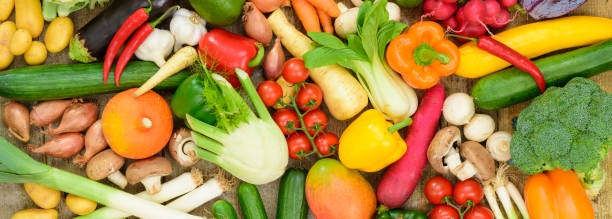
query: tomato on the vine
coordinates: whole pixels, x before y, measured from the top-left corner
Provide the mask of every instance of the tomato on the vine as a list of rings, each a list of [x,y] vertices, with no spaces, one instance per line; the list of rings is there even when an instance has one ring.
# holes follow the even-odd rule
[[[435,204],[442,204],[443,199],[448,196],[452,196],[453,192],[453,188],[451,182],[445,178],[440,176],[436,176],[428,180],[425,185],[424,189],[426,198],[430,203]]]
[[[473,201],[475,205],[479,204],[483,198],[484,192],[483,194],[483,189],[480,183],[473,179],[466,179],[468,180],[461,181],[456,184],[455,185],[453,193],[453,198],[457,204],[462,205],[469,200]]]
[[[312,146],[307,136],[302,132],[297,132],[295,133],[290,135],[287,139],[288,149],[290,158],[297,160],[300,160],[305,157],[300,157],[298,154],[299,151],[303,151],[304,153],[312,151]]]
[[[493,219],[494,217],[494,215],[490,209],[486,207],[482,206],[474,206],[474,207],[470,209],[464,217],[464,219]]]
[[[429,219],[458,219],[460,218],[459,214],[456,209],[447,205],[436,205],[438,206],[434,207],[429,216]]]
[[[309,71],[308,70],[305,66],[305,64],[303,60],[298,58],[291,58],[284,63],[282,71],[282,75],[284,79],[288,82],[293,83],[298,83],[303,82],[307,79],[309,75]]]
[[[266,106],[272,106],[276,103],[278,99],[282,97],[283,93],[281,86],[277,83],[273,81],[264,81],[257,87],[257,91],[262,100]]]
[[[321,155],[326,155],[330,154],[331,148],[334,144],[336,148],[339,142],[339,138],[334,134],[330,132],[323,132],[325,133],[321,133],[315,137],[314,142],[317,149]]]
[[[315,124],[319,124],[321,131],[324,131],[327,125],[328,121],[328,119],[324,112],[318,109],[314,110],[312,110],[305,114],[303,118],[304,119],[304,123],[308,132],[313,137],[316,131],[314,128]]]
[[[321,104],[323,99],[323,95],[321,90],[318,85],[309,83],[301,87],[297,95],[296,101],[299,108],[304,111],[311,109],[311,105],[307,105],[312,99],[315,103],[314,107],[313,105],[311,110],[317,109],[320,105]]]
[[[299,118],[296,112],[292,110],[288,109],[280,109],[273,114],[272,117],[275,122],[279,127],[285,136],[286,135],[291,134],[295,132],[295,130],[287,130],[287,125],[289,122],[293,122],[293,127],[295,128],[299,128],[300,126]]]

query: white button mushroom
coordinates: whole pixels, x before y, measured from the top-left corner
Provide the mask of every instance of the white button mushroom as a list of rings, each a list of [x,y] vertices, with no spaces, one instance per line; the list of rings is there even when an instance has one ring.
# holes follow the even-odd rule
[[[451,124],[459,126],[467,124],[473,116],[475,112],[475,106],[472,97],[465,93],[454,93],[446,98],[443,105],[443,115],[446,121]]]
[[[166,159],[160,156],[157,156],[145,159],[136,161],[129,165],[126,171],[127,180],[130,185],[133,185],[139,182],[143,184],[146,190],[150,194],[155,194],[159,192],[161,188],[161,177],[168,175],[172,172],[172,166],[170,162]]]
[[[499,131],[494,133],[487,139],[486,146],[487,149],[490,153],[493,158],[498,161],[503,162],[510,160],[511,156],[510,151],[510,142],[513,136],[509,133],[504,131]]]
[[[464,126],[464,134],[467,139],[478,142],[482,142],[486,140],[495,130],[495,122],[491,116],[484,114],[475,114],[471,119],[468,124]]]
[[[197,155],[194,147],[196,146],[191,136],[191,131],[185,128],[182,128],[174,132],[168,146],[170,154],[175,161],[179,164],[184,167],[189,167],[194,165],[201,159]]]
[[[106,178],[110,181],[117,185],[122,189],[126,188],[127,182],[126,177],[119,171],[125,162],[125,159],[115,153],[111,149],[107,149],[93,156],[87,164],[86,171],[87,176],[91,179],[97,181]]]

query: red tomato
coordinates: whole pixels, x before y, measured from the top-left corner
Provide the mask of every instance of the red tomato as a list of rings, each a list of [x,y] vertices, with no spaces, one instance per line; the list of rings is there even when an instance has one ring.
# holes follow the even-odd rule
[[[291,58],[284,63],[282,73],[283,78],[288,82],[293,83],[298,83],[303,82],[308,78],[309,74],[308,70],[305,66],[305,64],[303,60],[298,58]]]
[[[459,214],[456,209],[447,205],[437,205],[437,206],[433,208],[429,216],[429,219],[458,219],[460,218]]]
[[[472,179],[468,179],[457,183],[454,188],[453,195],[454,200],[457,204],[462,205],[468,201],[468,200],[472,200],[476,205],[479,204],[483,197],[484,193],[481,184],[476,181]]]
[[[292,159],[299,160],[300,160],[304,157],[299,158],[298,153],[300,151],[307,152],[312,151],[312,146],[307,136],[302,132],[298,132],[291,135],[287,138],[287,140],[289,155]]]
[[[324,131],[327,125],[328,121],[328,119],[324,112],[318,109],[311,111],[304,115],[303,119],[306,127],[308,131],[311,136],[314,136],[316,130],[314,128],[315,124],[320,124],[319,128],[323,131]]]
[[[317,109],[320,105],[323,99],[323,95],[321,90],[318,85],[314,84],[305,84],[300,90],[297,95],[297,99],[296,101],[301,110],[305,111],[310,109],[311,107],[312,106],[306,104],[310,103],[308,102],[312,100],[317,104],[311,108],[313,108],[314,109],[312,110]]]
[[[288,109],[280,109],[273,114],[272,117],[275,122],[279,127],[285,136],[286,135],[291,134],[295,132],[294,130],[288,130],[286,129],[288,122],[294,122],[293,128],[298,128],[300,127],[299,118],[296,112],[292,110]]]
[[[435,204],[442,204],[443,199],[448,196],[452,196],[453,192],[453,188],[451,182],[445,178],[440,176],[436,176],[428,180],[426,184],[424,189],[426,198],[428,199],[430,203]]]
[[[336,148],[336,150],[339,142],[339,138],[334,134],[330,132],[324,132],[326,133],[321,133],[315,137],[314,142],[316,147],[320,154],[324,155],[328,155],[330,152],[331,148],[334,144]]]
[[[282,97],[283,93],[281,86],[277,83],[273,81],[264,81],[257,87],[257,91],[262,100],[266,106],[272,106],[276,103],[278,99]]]
[[[464,219],[492,219],[495,217],[494,216],[492,212],[489,208],[482,206],[476,206],[470,210],[464,217]]]

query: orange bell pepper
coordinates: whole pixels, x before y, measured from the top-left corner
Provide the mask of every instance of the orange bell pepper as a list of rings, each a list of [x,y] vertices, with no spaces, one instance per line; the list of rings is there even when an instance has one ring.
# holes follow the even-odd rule
[[[454,73],[458,69],[459,59],[459,52],[458,48],[455,44],[444,37],[444,31],[442,27],[435,22],[429,21],[422,21],[414,24],[404,33],[393,39],[388,46],[386,53],[386,59],[392,69],[401,74],[405,82],[416,89],[427,89],[432,87],[437,84],[441,76],[448,76]]]
[[[557,169],[531,176],[526,182],[524,191],[526,206],[531,219],[594,219],[594,211],[584,189],[581,185],[576,175],[573,171],[567,171],[560,169]]]

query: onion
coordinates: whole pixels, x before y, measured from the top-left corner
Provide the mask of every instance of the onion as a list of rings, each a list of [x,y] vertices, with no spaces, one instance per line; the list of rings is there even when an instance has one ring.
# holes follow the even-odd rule
[[[28,145],[28,148],[31,152],[43,154],[59,158],[66,158],[71,157],[77,154],[83,148],[84,144],[84,139],[82,133],[66,133],[59,135],[55,136],[49,141],[45,143],[41,146],[36,148],[32,145]]]
[[[18,139],[23,142],[29,141],[30,137],[30,133],[29,112],[27,108],[23,104],[11,101],[6,104],[4,108],[3,116],[4,122],[7,125],[9,133]]]
[[[248,36],[265,45],[269,45],[272,39],[272,31],[270,26],[267,20],[263,14],[257,9],[253,3],[247,1],[243,8],[243,14],[244,14],[242,18],[246,34]]]
[[[98,120],[92,124],[88,129],[85,135],[84,140],[85,150],[84,155],[77,155],[73,162],[74,163],[79,165],[82,167],[95,155],[107,147],[107,143],[105,138],[103,134],[102,124],[101,120]]]
[[[85,130],[90,126],[97,120],[98,116],[98,107],[93,103],[73,103],[65,110],[62,116],[62,120],[57,128],[50,127],[48,132],[42,132],[45,134],[55,135],[63,133],[72,132],[81,132]]]
[[[281,5],[285,5],[286,4],[286,0],[250,0],[257,8],[260,11],[264,13],[268,13],[280,8]]]
[[[285,55],[282,46],[280,42],[280,37],[276,37],[275,41],[273,46],[265,57],[264,61],[263,66],[265,73],[266,78],[269,80],[275,80],[281,75],[284,62],[285,62]]]
[[[30,120],[32,124],[39,127],[46,126],[54,122],[60,118],[64,112],[67,107],[72,103],[78,100],[52,100],[50,101],[46,101],[34,106],[30,114]]]

